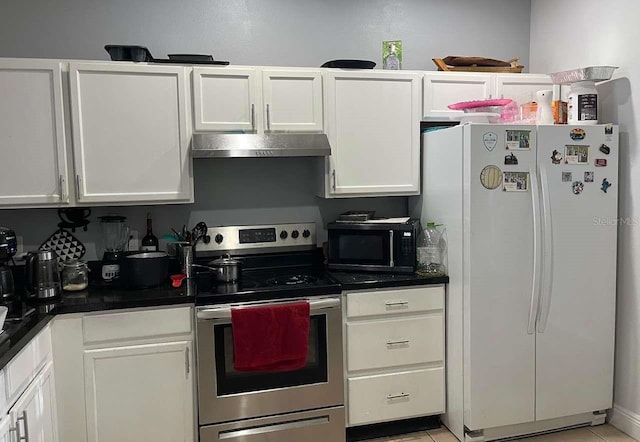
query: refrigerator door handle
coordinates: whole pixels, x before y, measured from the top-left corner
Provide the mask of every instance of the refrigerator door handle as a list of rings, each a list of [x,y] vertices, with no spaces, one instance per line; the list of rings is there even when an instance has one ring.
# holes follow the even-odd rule
[[[553,248],[552,225],[551,210],[549,198],[550,198],[548,182],[546,171],[542,166],[540,170],[542,201],[543,225],[543,267],[541,287],[542,286],[540,301],[540,313],[537,320],[537,332],[544,333],[547,323],[549,317],[551,300],[551,289],[553,266]]]
[[[533,217],[533,266],[534,264],[532,287],[530,310],[527,331],[528,334],[534,334],[536,330],[536,321],[538,313],[540,298],[541,249],[541,230],[540,201],[537,172],[534,167],[529,169]]]

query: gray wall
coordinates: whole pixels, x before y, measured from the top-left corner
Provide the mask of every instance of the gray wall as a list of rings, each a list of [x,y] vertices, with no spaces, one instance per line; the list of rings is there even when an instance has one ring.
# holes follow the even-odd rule
[[[108,214],[126,215],[131,228],[137,230],[141,239],[144,233],[147,212],[151,213],[154,220],[154,233],[160,238],[163,234],[170,233],[170,227],[180,229],[183,224],[193,227],[198,221],[205,221],[209,226],[299,222],[316,222],[319,229],[319,243],[327,240],[324,226],[344,211],[359,209],[376,210],[379,216],[401,216],[407,214],[407,201],[404,197],[386,198],[367,198],[327,200],[314,196],[316,173],[314,158],[263,158],[259,159],[223,159],[194,161],[195,189],[196,204],[157,206],[118,207],[103,207],[93,209],[88,232],[76,231],[75,235],[87,246],[87,259],[101,258],[102,248],[98,216]],[[23,239],[26,250],[36,249],[51,234],[57,229],[58,218],[56,209],[0,210],[0,225],[13,228]]]
[[[381,63],[381,41],[392,39],[404,40],[404,68],[434,70],[431,58],[449,55],[480,55],[503,59],[519,56],[524,66],[529,63],[530,0],[246,0],[5,0],[0,9],[0,57],[25,57],[91,59],[108,59],[103,47],[106,43],[146,45],[157,58],[173,52],[211,53],[218,59],[249,65],[318,66],[328,60],[342,58],[369,59]],[[88,259],[94,259],[100,256],[99,232],[95,216],[109,213],[128,215],[131,226],[142,233],[146,211],[153,213],[156,235],[168,233],[171,226],[178,228],[184,223],[192,226],[202,219],[210,225],[312,221],[322,226],[344,211],[354,209],[374,209],[379,215],[400,216],[407,214],[407,198],[381,198],[324,200],[314,196],[315,172],[312,159],[242,159],[238,160],[197,160],[195,166],[196,204],[190,205],[113,208],[95,208],[89,231],[76,234],[88,247]],[[55,230],[58,220],[55,209],[0,211],[0,224],[12,227],[23,237],[26,249],[35,248]],[[326,237],[326,232],[320,231],[320,242]]]
[[[432,58],[450,55],[477,55],[503,59],[519,56],[526,67],[529,63],[530,0],[205,0],[4,0],[0,9],[0,57],[25,57],[107,59],[104,44],[145,44],[158,59],[172,52],[213,54],[215,58],[245,65],[317,66],[328,60],[343,58],[368,59],[381,64],[381,41],[402,39],[404,48],[404,68],[409,69],[435,70]]]

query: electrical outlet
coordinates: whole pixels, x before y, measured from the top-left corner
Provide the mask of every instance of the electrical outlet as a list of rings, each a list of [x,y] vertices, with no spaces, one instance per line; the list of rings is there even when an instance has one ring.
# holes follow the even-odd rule
[[[130,230],[129,235],[129,243],[128,250],[131,251],[136,251],[140,249],[140,242],[139,235],[138,231],[134,230]]]

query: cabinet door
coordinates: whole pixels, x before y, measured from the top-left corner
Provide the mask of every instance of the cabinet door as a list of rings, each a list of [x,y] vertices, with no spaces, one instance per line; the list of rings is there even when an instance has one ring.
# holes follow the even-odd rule
[[[5,414],[0,421],[0,442],[14,442],[15,440],[13,436],[15,433],[15,428],[12,424],[11,420],[11,416]]]
[[[148,441],[161,442],[194,441],[194,430],[195,422],[193,412],[194,401],[191,364],[191,343],[186,341],[90,350],[84,351],[85,379],[85,392],[88,438],[89,442],[131,442]]]
[[[509,98],[513,100],[519,105],[527,102],[536,101],[536,92],[540,90],[551,90],[553,86],[551,79],[548,75],[526,74],[504,74],[496,76],[496,98]]]
[[[29,442],[57,442],[55,402],[53,367],[53,363],[49,362],[42,371],[32,382],[15,404],[10,411],[15,423],[18,439],[23,438]]]
[[[67,187],[67,167],[63,103],[62,78],[61,64],[57,62],[33,60],[0,60],[0,142],[1,160],[4,170],[0,175],[0,205],[9,206],[32,205],[55,205],[67,203],[70,199]]]
[[[193,68],[193,77],[194,127],[196,131],[241,131],[254,132],[258,130],[257,126],[256,113],[260,108],[256,77],[258,72],[254,69],[218,68]]]
[[[157,202],[189,202],[192,198],[191,162],[188,151],[190,134],[188,124],[186,98],[188,85],[184,68],[180,67],[86,63],[71,63],[70,68],[71,98],[77,197],[79,203]]]
[[[300,71],[264,70],[262,73],[263,87],[265,126],[265,131],[314,132],[323,131],[323,125],[322,76],[320,71]]]
[[[420,142],[419,138],[420,116],[420,78],[418,74],[398,73],[331,72],[326,74],[327,86],[326,98],[327,132],[333,152],[329,160],[329,194],[339,196],[410,195],[419,194],[420,174]]]
[[[492,74],[455,73],[433,72],[424,74],[423,101],[423,115],[426,117],[432,117],[445,116],[460,113],[462,111],[451,111],[447,106],[454,103],[466,101],[479,100],[492,98],[494,88]]]

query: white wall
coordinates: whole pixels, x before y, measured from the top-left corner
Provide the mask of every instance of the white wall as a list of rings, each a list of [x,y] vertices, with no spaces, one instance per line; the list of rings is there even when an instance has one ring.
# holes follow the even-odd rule
[[[635,0],[617,0],[611,3],[599,0],[533,0],[531,15],[531,69],[542,72],[553,72],[595,65],[611,65],[620,67],[614,80],[598,87],[603,121],[612,121],[620,124],[619,216],[623,222],[619,228],[617,326],[615,386],[615,409],[611,421],[636,439],[640,439],[640,190],[640,156],[638,150],[638,133],[640,126],[640,92],[638,88],[640,76],[640,60],[637,56],[640,39],[640,28],[637,22],[640,12],[640,4]]]
[[[148,46],[154,56],[164,58],[168,52],[206,53],[235,64],[260,65],[320,66],[325,61],[342,58],[367,59],[381,64],[381,41],[402,39],[404,47],[404,68],[435,70],[432,58],[450,55],[478,55],[502,59],[519,56],[523,65],[528,66],[530,0],[205,0],[9,0],[0,3],[0,57],[29,57],[107,59],[104,44],[135,44]]]

